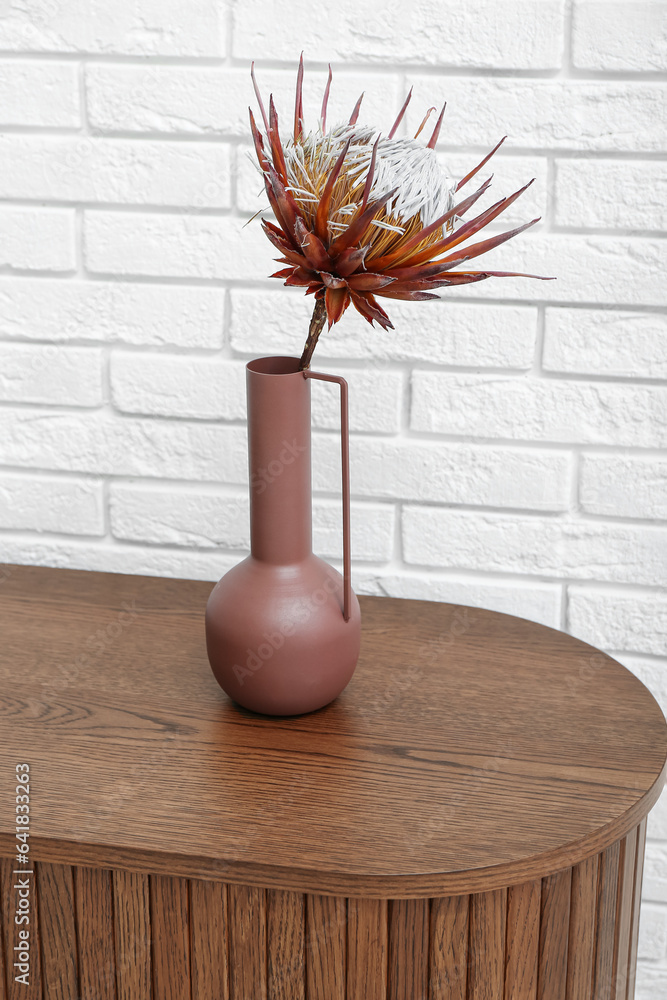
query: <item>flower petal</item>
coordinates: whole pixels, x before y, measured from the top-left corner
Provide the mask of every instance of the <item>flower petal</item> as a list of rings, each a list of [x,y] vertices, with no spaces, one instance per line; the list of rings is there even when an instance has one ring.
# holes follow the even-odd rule
[[[350,302],[350,293],[347,288],[326,288],[325,300],[329,330],[336,322],[339,321]]]
[[[316,214],[315,223],[315,232],[321,241],[328,240],[328,230],[327,225],[331,200],[335,183],[340,173],[351,143],[351,136],[346,142],[330,174],[320,199]]]
[[[288,184],[288,177],[284,154],[278,128],[278,118],[273,99],[273,95],[270,95],[269,108],[269,124],[270,122],[269,136],[272,152],[273,164],[284,183]]]
[[[392,286],[382,290],[378,294],[388,298],[412,301],[421,301],[433,299],[439,299],[442,297],[431,292],[417,291],[395,291]]]
[[[352,302],[359,313],[372,325],[375,320],[383,329],[394,329],[393,325],[385,312],[371,294],[360,294],[357,292],[352,292]]]
[[[300,58],[297,76],[295,102],[294,129],[294,142],[298,141],[303,132],[303,96],[302,98],[304,69],[303,62],[303,51]]]
[[[436,261],[426,264],[414,266],[409,266],[387,270],[385,273],[399,280],[410,280],[414,279],[434,277],[440,273],[445,272],[467,260],[467,256],[462,256],[446,265],[441,261]]]
[[[342,277],[346,277],[356,272],[358,268],[363,267],[365,257],[369,248],[365,246],[366,247],[349,249],[344,251],[335,258],[334,267],[335,271]]]
[[[374,291],[383,287],[391,283],[395,280],[393,277],[384,275],[367,272],[355,274],[347,278],[347,283],[350,288],[357,292],[368,291]]]
[[[457,191],[467,183],[488,161],[502,144],[508,136],[504,136],[491,151],[487,156],[482,159],[479,164],[459,181],[456,189]]]
[[[478,256],[492,249],[536,224],[540,219],[539,217],[521,226],[488,239],[469,246],[465,248],[466,257],[470,258]],[[455,255],[453,254],[448,257],[442,258],[442,263],[447,262],[453,259]]]
[[[370,203],[364,211],[358,211],[345,231],[340,234],[329,246],[329,255],[333,256],[352,246],[362,237],[369,226],[375,215],[379,214],[380,209],[397,193],[398,188],[394,188],[382,197]]]
[[[356,103],[348,123],[350,125],[356,124],[358,117],[361,105],[365,92],[362,92]]]
[[[347,288],[347,284],[346,280],[325,271],[321,271],[320,274],[321,279],[328,288],[335,289]]]
[[[313,233],[308,228],[301,218],[297,218],[295,226],[295,234],[297,241],[303,252],[310,266],[315,270],[330,270],[332,267],[332,261],[327,252],[321,240]]]
[[[411,87],[407,97],[388,135],[389,140],[393,137],[399,125],[403,118],[406,111],[412,95],[413,87]]]
[[[307,286],[311,284],[316,276],[308,269],[299,267],[293,269],[291,276],[284,282],[287,285]]]

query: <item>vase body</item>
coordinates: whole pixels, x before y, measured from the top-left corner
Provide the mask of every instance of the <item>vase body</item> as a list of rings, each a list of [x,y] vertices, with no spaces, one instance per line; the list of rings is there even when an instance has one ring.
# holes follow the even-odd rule
[[[251,554],[226,573],[211,592],[206,611],[206,638],[209,661],[218,683],[235,702],[254,711],[271,715],[293,715],[313,711],[331,702],[350,681],[359,655],[361,627],[359,603],[346,578],[312,551],[311,425],[311,377],[298,370],[299,359],[288,357],[261,358],[246,365]],[[347,582],[347,610],[344,601]]]

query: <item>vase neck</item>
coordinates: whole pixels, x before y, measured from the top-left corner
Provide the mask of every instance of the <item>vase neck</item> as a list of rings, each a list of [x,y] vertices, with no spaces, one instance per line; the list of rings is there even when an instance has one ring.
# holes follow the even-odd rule
[[[289,564],[301,561],[312,553],[311,427],[310,382],[297,368],[298,358],[275,357],[259,359],[246,365],[249,468],[251,551],[254,558],[271,563]]]

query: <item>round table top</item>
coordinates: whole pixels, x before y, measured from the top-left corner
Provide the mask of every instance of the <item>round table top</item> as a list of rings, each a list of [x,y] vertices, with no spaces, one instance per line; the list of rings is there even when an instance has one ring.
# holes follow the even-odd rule
[[[16,567],[0,589],[2,753],[13,761],[19,749],[35,770],[35,805],[31,836],[36,858],[180,873],[305,891],[381,897],[427,896],[479,891],[539,877],[581,861],[626,835],[654,805],[665,779],[667,724],[653,696],[626,668],[589,645],[556,630],[505,614],[433,602],[361,596],[362,646],[357,671],[337,701],[310,716],[268,719],[236,707],[218,687],[206,659],[203,614],[211,583]],[[0,829],[0,854],[12,843],[12,827]]]

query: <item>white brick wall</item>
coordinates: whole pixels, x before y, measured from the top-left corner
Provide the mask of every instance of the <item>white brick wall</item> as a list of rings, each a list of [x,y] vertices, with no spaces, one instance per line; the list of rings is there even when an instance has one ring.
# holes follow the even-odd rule
[[[667,7],[664,0],[494,0],[337,3],[335,18],[322,0],[296,0],[287,8],[270,0],[33,0],[0,4],[0,560],[215,580],[243,556],[248,546],[244,365],[264,353],[301,353],[312,302],[268,279],[274,253],[251,217],[262,205],[257,174],[248,159],[249,59],[288,122],[298,53],[306,55],[306,120],[317,115],[329,59],[335,64],[329,121],[344,117],[364,90],[361,120],[387,129],[411,84],[415,95],[403,128],[415,130],[426,108],[448,100],[439,157],[452,176],[460,176],[506,132],[509,137],[495,159],[487,204],[535,176],[537,181],[507,214],[508,226],[542,215],[537,227],[487,256],[487,266],[557,275],[555,283],[508,278],[444,292],[440,303],[387,303],[396,330],[373,330],[351,311],[318,345],[314,366],[345,375],[350,382],[354,581],[357,591],[486,606],[568,630],[614,654],[646,683],[667,710],[667,318],[667,212]],[[667,797],[651,814],[637,1000],[667,999]],[[313,385],[314,543],[317,551],[340,567],[338,407],[333,386]]]

